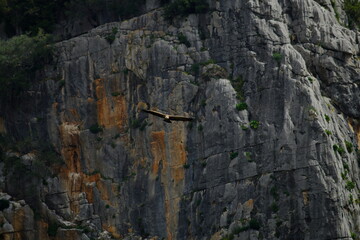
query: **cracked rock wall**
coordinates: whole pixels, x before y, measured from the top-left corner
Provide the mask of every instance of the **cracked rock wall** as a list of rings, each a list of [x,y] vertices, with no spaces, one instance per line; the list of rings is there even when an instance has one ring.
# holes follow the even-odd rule
[[[60,225],[55,236],[73,235],[71,239],[116,238],[217,239],[233,236],[237,239],[349,239],[360,233],[359,204],[359,169],[356,148],[360,147],[359,34],[344,27],[346,19],[341,2],[305,0],[243,0],[208,1],[211,9],[208,13],[175,20],[171,24],[163,20],[162,9],[156,9],[131,20],[103,25],[85,34],[57,44],[56,64],[46,67],[46,80],[34,87],[35,95],[29,97],[22,107],[1,117],[3,130],[16,136],[37,135],[52,143],[65,160],[58,175],[50,177],[38,185],[39,197],[43,211],[56,218]],[[195,121],[167,123],[140,110],[148,107],[173,114],[188,114],[195,117]],[[105,39],[114,27],[118,29],[112,44]],[[248,107],[240,112],[234,107],[243,100]],[[9,195],[18,195],[17,189],[4,186]],[[39,236],[41,229],[38,219],[32,230]],[[190,43],[187,47],[178,37],[182,32]],[[43,116],[45,121],[31,122],[33,117]],[[2,228],[3,233],[14,231],[5,224]],[[22,239],[34,239],[34,235],[27,235]],[[337,20],[335,11],[340,12],[342,17]]]

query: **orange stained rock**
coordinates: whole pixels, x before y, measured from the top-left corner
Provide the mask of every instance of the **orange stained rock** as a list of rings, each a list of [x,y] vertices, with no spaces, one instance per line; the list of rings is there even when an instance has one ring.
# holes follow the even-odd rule
[[[165,138],[165,132],[163,131],[160,131],[156,132],[152,132],[151,135],[151,140],[152,138],[151,145],[151,152],[153,157],[152,172],[153,175],[157,176],[159,172],[159,168],[160,162],[163,162],[164,163],[166,159]]]
[[[36,222],[37,226],[38,233],[37,231],[38,240],[39,239],[48,239],[47,228],[48,230],[48,223],[41,219],[42,220],[40,220]]]
[[[95,81],[97,101],[97,107],[98,123],[103,126],[107,128],[112,127],[117,127],[121,129],[125,129],[127,122],[128,117],[127,114],[126,101],[125,97],[120,95],[116,96],[107,96],[106,92],[105,83],[105,79],[96,79]]]
[[[152,172],[154,176],[158,176],[160,169],[160,162],[161,164],[161,180],[164,190],[165,199],[164,203],[167,235],[167,239],[176,239],[176,235],[178,226],[180,201],[180,196],[183,190],[185,170],[183,166],[186,162],[185,140],[184,127],[183,123],[172,123],[172,131],[167,134],[163,131],[153,132],[151,134],[151,152],[153,157]]]
[[[349,126],[354,132],[356,136],[356,139],[359,150],[360,148],[360,120],[356,120],[356,119],[349,118],[348,120],[348,124]]]
[[[68,168],[70,172],[79,172],[81,168],[80,163],[80,158],[81,154],[80,147],[79,127],[80,123],[72,123],[66,122],[62,124],[61,124],[59,128],[61,143],[62,141],[62,150],[61,148],[62,155]]]
[[[249,209],[253,209],[254,204],[254,200],[252,199],[250,199],[244,203],[244,206]]]
[[[110,232],[112,236],[116,239],[122,239],[122,235],[121,234],[117,232],[117,230],[115,226],[109,226],[105,224],[102,225],[103,229],[104,229],[109,232]]]
[[[184,139],[183,140],[184,137],[180,129],[176,129],[171,133],[169,142],[170,148],[170,152],[171,156],[170,157],[171,161],[170,165],[171,169],[171,174],[176,183],[177,183],[183,180],[185,171],[183,166],[186,164],[186,153],[185,148],[183,143]]]
[[[26,216],[26,214],[23,208],[20,208],[16,210],[13,215],[12,223],[11,223],[14,229],[14,231],[13,240],[21,240],[26,236],[23,236],[25,231],[28,230],[33,230],[31,229],[25,229],[25,224],[26,218],[28,218],[31,216]]]
[[[96,185],[101,194],[101,196],[102,200],[109,201],[113,192],[112,193],[112,188],[111,184],[109,187],[108,183],[102,180],[96,182]]]

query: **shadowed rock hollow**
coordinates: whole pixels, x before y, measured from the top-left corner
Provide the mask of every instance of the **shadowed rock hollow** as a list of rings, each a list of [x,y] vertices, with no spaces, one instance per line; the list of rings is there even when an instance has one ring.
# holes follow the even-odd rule
[[[3,176],[2,190],[15,198],[10,201],[12,207],[0,213],[1,230],[5,239],[158,239],[231,239],[319,239],[350,239],[360,234],[359,203],[359,171],[357,149],[360,145],[359,34],[345,27],[346,15],[341,9],[341,2],[305,0],[241,1],[225,0],[221,1],[209,1],[210,9],[206,14],[192,14],[185,18],[176,18],[171,24],[163,19],[161,7],[131,20],[102,25],[85,34],[56,44],[56,61],[45,69],[46,79],[35,86],[20,107],[1,114],[0,129],[18,139],[28,136],[51,143],[64,161],[55,174],[37,182]],[[144,107],[151,107],[170,114],[188,113],[195,117],[195,121],[166,123],[160,118],[141,111]],[[32,184],[37,197],[29,208],[26,196],[20,193]],[[108,35],[114,34],[114,42],[106,40]],[[17,216],[19,210],[26,220]],[[55,232],[48,231],[55,224]],[[40,116],[43,121],[32,121]],[[33,211],[35,204],[40,214]],[[246,107],[236,109],[239,103]]]

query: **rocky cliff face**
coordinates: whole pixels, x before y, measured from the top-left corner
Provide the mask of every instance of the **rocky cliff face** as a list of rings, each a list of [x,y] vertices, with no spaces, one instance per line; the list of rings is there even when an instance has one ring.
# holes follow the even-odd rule
[[[3,198],[11,199],[10,206],[0,215],[1,229],[4,239],[158,239],[307,239],[351,239],[360,233],[359,157],[356,150],[360,145],[359,34],[342,26],[347,22],[340,3],[328,0],[275,0],[271,1],[251,0],[242,1],[226,0],[222,1],[209,1],[211,12],[175,19],[171,24],[163,20],[161,8],[130,20],[103,25],[81,36],[56,44],[56,62],[45,69],[45,80],[36,85],[19,106],[2,114],[0,129],[17,140],[27,137],[51,143],[64,162],[51,174],[39,180],[10,171],[2,176]],[[146,107],[173,114],[188,114],[195,117],[195,121],[166,123],[160,118],[141,111]],[[30,153],[20,157],[25,166],[34,166],[35,159]],[[33,197],[25,193],[31,185]]]

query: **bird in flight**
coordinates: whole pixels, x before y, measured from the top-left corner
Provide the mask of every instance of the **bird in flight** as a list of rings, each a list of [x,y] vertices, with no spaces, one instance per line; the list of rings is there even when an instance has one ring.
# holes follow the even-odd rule
[[[162,113],[157,111],[152,110],[148,110],[144,109],[142,111],[152,114],[159,117],[163,118],[165,122],[171,123],[171,121],[190,121],[194,120],[194,118],[185,116],[171,115]]]

